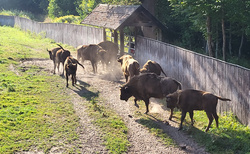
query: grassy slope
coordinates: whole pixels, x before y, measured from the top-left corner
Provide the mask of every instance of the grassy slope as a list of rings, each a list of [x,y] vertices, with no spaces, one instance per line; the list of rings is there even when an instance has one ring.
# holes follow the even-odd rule
[[[25,151],[34,148],[33,150],[41,150],[46,152],[54,146],[62,146],[77,139],[77,135],[76,131],[70,131],[76,129],[78,125],[78,117],[74,114],[74,110],[65,95],[63,82],[59,76],[52,76],[40,70],[41,68],[34,66],[29,66],[28,69],[18,66],[20,60],[31,58],[43,58],[48,57],[45,47],[49,47],[52,46],[53,41],[46,39],[42,40],[37,36],[22,32],[17,29],[6,27],[0,27],[0,31],[1,35],[0,40],[0,108],[0,153],[12,153],[16,151]],[[70,151],[75,145],[65,148],[65,151]],[[12,64],[16,70],[9,70]]]
[[[59,75],[52,75],[43,71],[38,66],[28,66],[29,69],[19,66],[19,61],[31,58],[48,58],[48,54],[45,48],[50,48],[55,47],[54,41],[49,39],[45,39],[28,32],[25,33],[17,29],[8,27],[0,27],[0,88],[0,153],[13,153],[17,151],[42,151],[46,153],[53,147],[62,147],[64,153],[76,153],[80,152],[80,147],[78,140],[78,135],[76,130],[79,125],[79,119],[76,115],[70,100],[65,91],[65,82]],[[106,147],[113,153],[121,153],[126,151],[129,144],[127,138],[127,129],[123,120],[113,112],[98,105],[97,96],[90,96],[86,93],[85,99],[90,102],[88,106],[90,115],[94,117],[93,123],[102,128]],[[74,51],[72,47],[66,46],[67,49]],[[102,117],[104,112],[108,117]],[[108,132],[113,132],[112,134]]]

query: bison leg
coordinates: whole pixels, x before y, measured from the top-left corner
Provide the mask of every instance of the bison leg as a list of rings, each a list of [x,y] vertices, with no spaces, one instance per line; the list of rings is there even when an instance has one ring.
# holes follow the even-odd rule
[[[149,104],[149,99],[145,99],[147,100],[144,100],[146,108],[146,112],[145,113],[146,115],[149,111],[149,106],[148,108]]]
[[[171,112],[170,115],[169,120],[172,120],[173,112],[174,108],[170,108]]]
[[[59,74],[59,70],[60,62],[58,62],[57,65],[58,74]]]
[[[53,74],[55,74],[56,66],[55,60],[54,62],[53,60],[54,66],[54,70]]]
[[[219,118],[216,112],[216,110],[212,112],[212,114],[216,122],[216,126],[218,129],[219,125],[218,118]]]
[[[139,105],[137,103],[137,99],[134,99],[134,104],[138,109],[139,107]]]
[[[194,122],[193,117],[193,113],[194,115],[193,111],[190,111],[189,114],[191,120],[191,124],[193,127]]]
[[[97,68],[97,66],[95,62],[91,61],[92,66],[94,74],[95,72],[96,74]]]
[[[128,75],[124,75],[127,83],[128,80]]]
[[[206,133],[208,131],[213,121],[213,118],[212,113],[208,112],[206,112],[208,119],[209,119],[209,123],[205,131]]]
[[[72,82],[72,86],[74,86],[75,80],[74,82],[75,78],[74,80],[74,75],[73,73],[71,78]]]
[[[186,116],[186,111],[182,111],[181,122],[178,130],[181,130],[182,129],[182,125],[184,120]]]
[[[75,85],[77,81],[76,80],[76,74],[74,74],[74,83]]]
[[[66,87],[68,87],[68,74],[66,72]]]

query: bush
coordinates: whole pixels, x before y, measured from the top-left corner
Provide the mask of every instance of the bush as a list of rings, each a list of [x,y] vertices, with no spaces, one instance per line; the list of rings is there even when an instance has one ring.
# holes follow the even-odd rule
[[[68,15],[67,16],[63,16],[55,19],[53,22],[58,23],[69,23],[80,24],[81,20],[80,21],[80,16]]]

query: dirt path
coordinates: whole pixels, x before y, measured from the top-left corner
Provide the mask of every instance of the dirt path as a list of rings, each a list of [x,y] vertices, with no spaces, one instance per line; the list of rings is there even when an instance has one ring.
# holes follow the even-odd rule
[[[131,101],[126,102],[119,99],[120,92],[119,91],[119,86],[125,81],[119,69],[110,73],[105,72],[100,70],[103,68],[98,65],[98,74],[93,74],[92,68],[89,62],[84,61],[85,70],[79,67],[77,73],[77,79],[81,83],[86,83],[98,90],[100,93],[100,97],[104,98],[104,104],[108,106],[118,113],[124,120],[128,128],[128,138],[131,145],[129,148],[127,153],[139,153],[144,154],[148,153],[152,154],[169,153],[179,153],[177,154],[186,153],[206,153],[204,149],[196,144],[196,143],[181,131],[177,131],[178,124],[175,122],[169,121],[170,125],[167,125],[161,122],[158,122],[162,129],[177,142],[177,144],[181,146],[185,146],[185,150],[178,147],[168,147],[163,144],[159,139],[153,135],[142,125],[137,122],[138,120],[133,115],[137,109],[133,104],[133,102]],[[91,124],[91,119],[87,116],[86,109],[80,102],[84,102],[83,98],[81,97],[81,93],[87,92],[83,89],[79,89],[69,84],[68,93],[74,96],[72,102],[74,106],[76,113],[80,117],[81,128],[79,128],[80,140],[82,149],[82,153],[109,153],[102,144],[103,142],[100,136],[100,131],[95,125]],[[165,120],[169,116],[169,112],[165,111],[164,108],[153,100],[150,105],[150,110],[149,114],[154,112],[160,114]],[[33,62],[27,62],[43,67],[45,71],[53,72],[53,65],[51,60],[42,61],[36,60],[31,61]],[[50,153],[54,153],[53,148]],[[127,115],[132,115],[132,119],[130,116]]]

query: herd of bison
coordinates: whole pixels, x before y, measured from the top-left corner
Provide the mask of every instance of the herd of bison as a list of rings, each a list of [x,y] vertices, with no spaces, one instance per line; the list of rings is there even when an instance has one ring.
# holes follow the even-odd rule
[[[216,112],[216,107],[219,99],[225,101],[230,101],[230,99],[220,97],[208,92],[191,89],[182,90],[182,84],[173,78],[168,77],[157,62],[150,60],[149,59],[140,70],[140,64],[130,55],[123,55],[118,58],[118,45],[110,41],[105,41],[98,44],[82,45],[77,48],[77,59],[72,57],[70,51],[65,49],[57,43],[58,47],[48,50],[50,57],[54,64],[54,75],[57,67],[59,73],[60,62],[64,65],[63,73],[66,79],[66,87],[68,87],[68,78],[71,74],[72,85],[76,84],[76,78],[77,64],[84,68],[82,64],[85,60],[89,60],[93,68],[93,72],[97,73],[97,63],[101,61],[103,65],[109,66],[116,65],[120,63],[123,74],[127,82],[120,87],[120,99],[126,101],[133,96],[135,105],[138,108],[137,100],[144,100],[146,107],[146,115],[149,111],[148,107],[149,105],[149,99],[152,97],[162,99],[166,97],[167,107],[171,109],[169,120],[171,120],[173,115],[173,109],[177,107],[181,110],[181,122],[178,130],[182,130],[182,124],[188,111],[191,121],[192,126],[193,124],[193,110],[203,110],[206,112],[209,122],[205,131],[208,131],[212,123],[213,119],[215,119],[217,128],[218,126],[218,116]],[[162,72],[165,76],[159,76]]]

